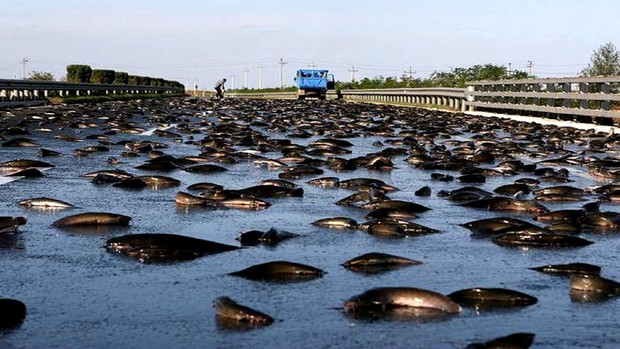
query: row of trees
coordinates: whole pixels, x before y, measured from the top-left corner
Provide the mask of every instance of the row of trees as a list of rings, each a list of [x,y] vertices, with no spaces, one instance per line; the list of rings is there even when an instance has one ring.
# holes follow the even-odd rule
[[[527,72],[517,70],[510,72],[506,67],[492,64],[487,64],[483,65],[477,65],[467,68],[454,68],[446,72],[440,72],[436,71],[431,74],[429,78],[423,79],[404,75],[399,78],[395,77],[386,77],[380,76],[372,78],[365,78],[359,81],[347,82],[336,82],[336,89],[371,89],[375,88],[436,87],[466,87],[466,81],[487,80],[521,79],[530,77]]]
[[[125,72],[117,72],[113,70],[101,69],[93,69],[87,65],[67,65],[67,74],[65,79],[67,82],[86,83],[109,84],[134,85],[140,85],[164,87],[174,87],[180,89],[184,89],[184,85],[176,81],[170,81],[160,78],[145,77],[145,76],[130,75]],[[54,77],[50,72],[33,71],[26,80],[47,81],[55,81]]]
[[[171,81],[160,78],[155,78],[143,76],[131,75],[125,72],[117,72],[113,70],[103,69],[93,69],[87,65],[67,65],[67,72],[66,81],[70,82],[83,83],[110,84],[135,85],[141,85],[167,87],[175,87],[181,89],[185,86],[176,81]]]
[[[404,75],[399,78],[395,77],[386,77],[380,76],[372,78],[365,78],[361,80],[352,82],[336,82],[336,89],[363,89],[386,88],[423,87],[465,87],[467,81],[491,80],[503,80],[532,78],[536,77],[524,71],[517,70],[513,71],[509,71],[503,66],[488,64],[483,65],[477,65],[467,68],[454,68],[446,72],[441,72],[435,71],[427,79],[413,78],[410,76]],[[601,46],[593,52],[590,64],[581,71],[581,76],[615,76],[620,75],[620,54],[613,43],[609,42]]]

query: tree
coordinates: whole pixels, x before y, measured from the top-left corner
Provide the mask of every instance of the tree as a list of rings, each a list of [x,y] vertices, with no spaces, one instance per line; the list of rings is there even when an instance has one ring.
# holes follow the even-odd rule
[[[593,52],[591,59],[591,63],[581,71],[581,76],[605,76],[620,75],[620,55],[613,43],[609,42],[601,46]]]
[[[115,76],[115,71],[113,70],[101,69],[93,69],[91,75],[90,82],[92,83],[103,84],[111,84],[114,82]]]
[[[26,80],[43,81],[53,81],[55,80],[53,74],[49,72],[34,71],[29,74],[29,75]]]
[[[128,84],[128,77],[129,77],[128,73],[124,72],[115,72],[114,84],[119,84],[124,85]]]
[[[89,83],[92,72],[91,66],[85,65],[78,65],[74,64],[72,65],[67,65],[67,82],[80,83]]]

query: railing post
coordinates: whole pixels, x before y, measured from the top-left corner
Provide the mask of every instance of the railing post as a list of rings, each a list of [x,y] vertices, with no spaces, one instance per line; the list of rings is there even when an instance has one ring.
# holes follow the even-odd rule
[[[556,84],[554,83],[547,83],[546,86],[547,93],[556,93]],[[546,101],[546,105],[551,107],[555,107],[556,105],[556,99],[552,98],[547,98]]]
[[[567,94],[571,92],[571,83],[563,83],[562,86],[562,91]],[[564,98],[562,102],[562,106],[565,108],[570,108],[570,99],[568,98]]]
[[[475,102],[475,97],[473,94],[475,91],[475,86],[471,85],[467,86],[465,94],[466,96],[466,101],[462,104],[462,108],[460,109],[464,112],[467,108],[470,111],[474,111],[475,107],[472,105],[468,105],[467,102]]]
[[[601,93],[608,95],[611,93],[611,84],[609,83],[603,83],[600,85],[600,89]],[[609,100],[610,99],[602,101],[601,100],[600,106],[603,110],[607,111],[611,110],[611,104]]]
[[[579,84],[579,91],[582,93],[588,93],[589,91],[589,84],[587,83],[582,83],[584,82],[580,83]],[[581,109],[588,109],[589,107],[589,103],[590,101],[586,99],[581,99],[579,104]]]

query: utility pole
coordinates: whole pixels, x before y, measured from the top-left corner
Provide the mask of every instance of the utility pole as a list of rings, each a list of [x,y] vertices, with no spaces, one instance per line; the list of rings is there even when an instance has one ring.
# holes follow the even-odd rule
[[[234,74],[232,74],[231,77],[231,90],[234,90],[235,88],[235,79],[236,75]]]
[[[354,64],[351,69],[348,69],[349,72],[351,72],[351,82],[352,84],[355,80],[355,72],[357,72],[359,71],[355,69]]]
[[[415,72],[413,70],[411,66],[409,66],[409,69],[404,71],[404,73],[409,75],[408,78],[407,83],[407,87],[411,87],[411,84],[413,80],[413,75]]]
[[[248,74],[249,70],[247,69],[246,69],[242,72],[244,72],[244,88],[247,89],[248,87]]]
[[[21,63],[23,67],[22,72],[23,73],[22,76],[23,76],[22,79],[25,80],[26,76],[26,63],[28,62],[28,58],[24,57],[21,61],[20,63]]]
[[[257,66],[259,69],[259,76],[258,85],[258,89],[262,89],[262,82],[263,70],[264,66],[262,64]]]
[[[415,71],[413,71],[411,66],[409,66],[409,69],[405,71],[404,72],[404,73],[409,75],[409,79],[412,80],[413,78],[413,74],[417,72]]]
[[[512,63],[508,63],[508,65],[507,76],[510,77],[512,73],[511,64]]]
[[[529,72],[528,75],[531,76],[532,74],[532,68],[533,64],[532,60],[528,60],[526,67],[529,68]]]
[[[283,58],[280,58],[278,64],[280,64],[280,89],[284,88],[283,87],[283,66],[286,64],[288,64],[288,62],[284,62]]]

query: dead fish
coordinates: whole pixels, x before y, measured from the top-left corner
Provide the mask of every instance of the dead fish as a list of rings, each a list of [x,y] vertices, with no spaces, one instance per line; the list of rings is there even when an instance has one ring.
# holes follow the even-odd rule
[[[492,238],[492,242],[501,246],[526,247],[559,248],[582,247],[592,244],[594,242],[574,236],[541,232],[525,229],[519,231],[511,232],[498,235]]]
[[[303,281],[321,277],[326,273],[322,270],[311,266],[293,262],[283,261],[274,261],[265,263],[254,265],[240,271],[229,273],[229,275],[238,276],[253,280],[270,281]]]
[[[44,175],[39,169],[35,168],[26,168],[6,175],[6,176],[11,177],[18,177],[33,178],[44,177]]]
[[[570,296],[572,301],[583,302],[595,302],[604,301],[620,294],[620,283],[614,280],[602,277],[600,275],[584,274],[572,274],[570,284]]]
[[[19,226],[26,225],[27,221],[26,217],[18,216],[19,217],[4,216],[0,216],[0,233],[8,233],[17,232]]]
[[[28,168],[51,168],[56,167],[49,163],[42,161],[37,160],[21,159],[14,159],[16,160],[11,160],[0,163],[0,168],[19,168],[23,169]]]
[[[224,189],[225,188],[221,185],[217,184],[208,182],[201,182],[190,185],[186,188],[189,190],[210,191],[219,191]]]
[[[186,172],[202,174],[207,174],[211,173],[224,172],[229,170],[224,167],[220,166],[211,164],[199,164],[201,165],[196,165],[188,167],[183,168]]]
[[[314,221],[312,224],[313,225],[333,229],[357,229],[358,225],[357,221],[347,217],[331,217],[329,218],[325,218]]]
[[[22,200],[18,202],[18,205],[34,209],[45,210],[58,210],[70,208],[74,208],[75,206],[71,204],[61,200],[54,199],[43,197],[34,198]]]
[[[520,212],[532,214],[539,214],[549,212],[549,209],[542,205],[532,200],[521,200],[504,197],[491,197],[489,198],[484,198],[471,201],[461,204],[461,206],[483,208],[492,211],[507,211]]]
[[[291,189],[293,189],[297,188],[297,185],[293,182],[282,179],[265,179],[267,180],[262,180],[257,184],[262,185],[268,185],[272,186],[283,187]]]
[[[133,175],[125,171],[117,169],[112,169],[114,170],[102,170],[90,172],[82,175],[84,177],[93,178],[101,174],[120,179],[125,179],[134,177]]]
[[[527,349],[532,345],[534,340],[535,334],[531,333],[514,333],[507,336],[496,338],[486,342],[480,343],[472,343],[468,345],[465,349]]]
[[[206,205],[207,203],[207,199],[184,192],[178,192],[175,196],[175,203],[179,205],[202,206]]]
[[[414,219],[419,217],[417,214],[396,209],[384,208],[373,210],[366,214],[365,218],[370,219],[384,219],[407,220]]]
[[[393,186],[387,184],[383,181],[378,179],[368,178],[351,178],[353,179],[341,180],[337,186],[344,188],[352,189],[354,190],[358,190],[363,187],[373,187],[381,190],[387,192],[391,192],[399,190],[399,189]]]
[[[529,268],[529,269],[545,273],[561,275],[584,274],[592,275],[596,275],[600,274],[601,267],[594,265],[586,263],[571,263],[567,264],[563,264],[545,265],[537,267],[533,267]]]
[[[68,216],[60,219],[52,223],[52,226],[57,227],[89,226],[112,225],[128,225],[132,218],[128,216],[120,214],[104,212],[87,212]]]
[[[228,319],[244,324],[248,324],[254,326],[266,326],[271,324],[275,321],[271,316],[256,310],[240,304],[227,297],[217,297],[213,304],[216,310],[217,317]]]
[[[60,156],[61,154],[60,152],[44,148],[40,148],[37,152],[37,155],[42,157],[55,156]]]
[[[513,229],[536,227],[534,224],[517,218],[509,217],[496,217],[492,218],[487,218],[468,222],[461,225],[471,231],[473,235],[484,236],[491,236],[501,234],[509,230],[515,230]]]
[[[188,236],[173,234],[141,233],[143,234],[130,234],[112,238],[106,241],[105,247],[113,252],[123,253],[125,251],[145,246],[164,247],[173,247],[181,249],[192,250],[202,254],[207,254],[231,251],[239,249],[239,247],[223,244],[203,239],[200,239]]]
[[[260,244],[271,246],[274,246],[285,240],[299,236],[299,234],[292,233],[284,230],[278,229],[272,227],[268,231],[264,232],[256,230],[252,230],[245,232],[241,233],[236,239],[240,242],[242,246],[254,246]]]
[[[398,210],[413,213],[420,213],[425,212],[432,209],[423,205],[412,202],[399,200],[380,200],[378,201],[374,201],[360,206],[360,208],[367,210],[374,210],[384,208]]]
[[[255,198],[248,197],[244,198],[238,198],[226,199],[217,201],[217,204],[220,206],[231,208],[250,210],[261,210],[266,209],[271,206],[271,204],[263,200]]]
[[[148,186],[154,189],[170,187],[179,186],[182,182],[178,180],[167,176],[144,175],[140,176],[133,177],[143,181]]]
[[[27,308],[25,304],[17,299],[7,298],[2,297],[0,300],[0,309],[3,309],[0,313],[0,328],[5,329],[13,327],[18,325],[23,322],[26,316]]]
[[[355,272],[374,273],[387,271],[408,266],[422,264],[422,262],[403,257],[384,253],[374,252],[370,252],[351,259],[346,261],[342,265],[346,268]]]
[[[379,312],[391,308],[407,307],[420,308],[427,308],[450,314],[457,314],[461,312],[461,306],[448,297],[436,292],[424,289],[409,287],[379,287],[368,290],[345,301],[344,306],[345,313],[353,313],[363,311],[375,311]]]
[[[307,182],[309,184],[314,186],[325,187],[330,187],[339,186],[339,178],[335,177],[323,177],[319,178],[313,179]]]
[[[7,147],[35,147],[39,145],[33,140],[28,138],[18,137],[19,138],[14,138],[9,140],[2,143],[2,146]]]
[[[534,304],[538,302],[537,298],[519,291],[502,288],[470,288],[454,292],[448,295],[449,298],[463,306],[473,307],[477,309],[490,309],[500,307],[526,306]]]
[[[304,192],[303,188],[291,188],[279,186],[269,185],[257,185],[250,187],[239,189],[237,192],[243,196],[251,196],[261,198],[286,197],[303,197]]]

